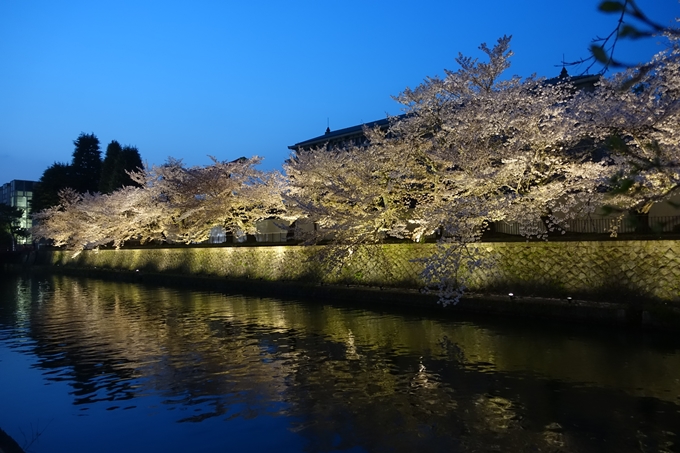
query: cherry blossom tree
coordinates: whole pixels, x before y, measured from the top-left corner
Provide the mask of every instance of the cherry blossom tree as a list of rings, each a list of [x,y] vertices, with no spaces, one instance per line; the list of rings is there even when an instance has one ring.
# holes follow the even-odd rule
[[[56,246],[66,246],[75,250],[81,250],[95,247],[101,243],[101,220],[100,215],[103,204],[94,199],[100,197],[88,193],[81,194],[69,188],[59,191],[59,203],[34,215],[34,225],[32,229],[32,233],[35,239],[50,238]]]
[[[437,234],[440,246],[434,256],[426,259],[423,277],[456,300],[465,284],[462,270],[480,266],[466,245],[478,241],[489,222],[504,221],[519,222],[524,236],[547,239],[550,230],[559,230],[568,219],[587,215],[606,203],[623,206],[644,206],[667,197],[677,189],[678,168],[677,129],[677,50],[669,50],[647,65],[607,79],[592,93],[577,91],[568,79],[548,80],[536,78],[503,77],[511,58],[510,37],[503,37],[491,48],[484,44],[479,48],[489,58],[485,63],[459,54],[457,71],[446,71],[445,78],[430,77],[415,89],[407,89],[395,99],[404,105],[405,115],[392,119],[388,132],[366,130],[369,146],[330,150],[299,151],[285,168],[290,180],[288,201],[296,210],[322,226],[309,241],[329,240],[344,244],[349,251],[358,244],[377,243],[390,236],[417,240],[428,234]]]
[[[34,229],[35,236],[53,239],[55,245],[77,250],[96,248],[109,243],[118,247],[131,240],[195,243],[206,240],[214,226],[220,226],[229,231],[241,230],[252,234],[255,230],[255,222],[275,216],[285,218],[285,208],[281,200],[282,178],[278,172],[263,172],[254,168],[261,160],[255,157],[250,159],[242,158],[232,162],[220,162],[213,158],[213,165],[186,168],[179,160],[170,159],[166,164],[139,172],[131,172],[129,176],[142,187],[125,187],[108,194],[78,194],[71,190],[62,191],[60,204],[35,215],[39,225]]]
[[[488,63],[460,55],[457,59],[459,71],[447,71],[445,78],[429,78],[414,89],[407,89],[396,98],[405,108],[405,115],[393,119],[389,131],[365,131],[370,141],[368,147],[349,147],[345,149],[305,151],[297,153],[286,168],[295,205],[321,226],[324,237],[362,242],[377,242],[388,236],[417,240],[436,231],[441,237],[477,238],[488,221],[508,220],[522,222],[528,236],[544,233],[531,230],[527,226],[547,218],[550,226],[590,209],[601,196],[602,175],[614,169],[611,162],[596,154],[591,141],[585,141],[582,126],[573,114],[582,96],[567,82],[549,83],[542,79],[500,78],[510,63],[509,37],[502,37],[492,49],[483,44],[480,48],[488,57]]]
[[[419,166],[410,161],[412,157],[402,143],[386,140],[384,132],[377,129],[364,131],[372,143],[367,147],[351,146],[329,150],[323,148],[301,151],[295,154],[284,167],[288,178],[288,186],[285,195],[287,206],[292,215],[308,219],[317,225],[318,229],[308,232],[304,238],[307,243],[326,241],[351,245],[380,243],[388,237],[401,238],[411,238],[414,232],[408,228],[412,219],[411,210],[419,194],[418,188],[426,184],[426,174],[417,171]]]
[[[211,157],[214,164],[202,167],[184,167],[180,161],[172,160],[160,167],[154,167],[144,175],[146,188],[155,202],[164,204],[165,213],[164,218],[168,223],[165,233],[169,241],[190,243],[203,241],[208,238],[213,227],[219,226],[230,232],[242,231],[251,234],[255,232],[255,225],[257,221],[273,217],[287,218],[281,196],[283,180],[279,172],[263,172],[255,168],[261,161],[260,157],[242,158],[229,162],[221,162]]]
[[[587,130],[588,135],[598,140],[617,164],[617,171],[612,176],[612,192],[606,201],[615,208],[635,211],[644,214],[648,213],[653,204],[665,200],[680,193],[680,132],[678,126],[680,122],[680,40],[670,35],[671,43],[668,49],[658,54],[649,62],[602,80],[595,92],[582,98],[578,113],[579,120]]]

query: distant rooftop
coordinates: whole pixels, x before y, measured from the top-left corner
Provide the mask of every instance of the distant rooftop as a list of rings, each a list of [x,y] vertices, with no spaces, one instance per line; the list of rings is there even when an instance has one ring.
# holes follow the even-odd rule
[[[287,147],[290,149],[296,151],[300,149],[309,149],[348,141],[348,140],[363,136],[364,127],[371,129],[377,126],[386,129],[389,125],[389,118],[384,119],[378,120],[333,131],[328,128],[324,134],[295,144]],[[545,80],[548,84],[555,84],[567,79],[577,89],[583,89],[589,91],[593,89],[596,82],[600,79],[600,75],[591,75],[569,76],[567,70],[563,67],[560,76]],[[403,117],[405,115],[400,115],[395,118]]]
[[[335,142],[344,141],[350,138],[363,135],[363,127],[373,128],[377,126],[382,127],[386,127],[389,125],[389,121],[386,117],[385,119],[378,120],[333,131],[327,129],[325,134],[297,143],[294,145],[288,146],[289,149],[294,150],[309,148],[323,145],[330,142]]]

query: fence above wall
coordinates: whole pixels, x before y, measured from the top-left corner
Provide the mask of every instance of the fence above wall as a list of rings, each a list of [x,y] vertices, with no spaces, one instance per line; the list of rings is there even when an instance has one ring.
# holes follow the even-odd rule
[[[629,215],[622,219],[604,218],[600,217],[572,219],[562,222],[556,232],[571,235],[581,235],[586,234],[590,235],[611,236],[614,230],[618,235],[635,234],[642,235],[649,234],[653,235],[680,234],[680,216],[648,216],[644,215],[634,216]],[[547,227],[543,224],[536,222],[524,225],[517,222],[494,222],[492,232],[497,233],[520,236],[524,230],[547,232]]]

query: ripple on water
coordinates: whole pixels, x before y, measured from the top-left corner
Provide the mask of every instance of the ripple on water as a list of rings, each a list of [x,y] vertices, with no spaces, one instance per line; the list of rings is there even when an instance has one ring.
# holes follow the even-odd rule
[[[384,451],[525,451],[528,444],[536,451],[635,451],[634,444],[644,451],[672,451],[680,420],[680,348],[676,339],[637,340],[632,336],[594,336],[580,331],[563,333],[549,327],[517,328],[510,322],[498,326],[433,316],[427,318],[404,313],[382,313],[311,301],[284,301],[101,282],[60,278],[41,290],[41,299],[23,303],[20,314],[8,300],[0,322],[0,347],[33,357],[29,367],[39,371],[44,383],[65,383],[67,390],[57,384],[52,399],[68,401],[61,417],[84,416],[102,432],[131,437],[151,435],[145,431],[163,431],[177,449],[192,451],[198,441],[226,449],[226,437],[264,445],[266,439],[295,439],[309,451],[351,450]],[[64,423],[63,430],[76,439],[78,422]]]

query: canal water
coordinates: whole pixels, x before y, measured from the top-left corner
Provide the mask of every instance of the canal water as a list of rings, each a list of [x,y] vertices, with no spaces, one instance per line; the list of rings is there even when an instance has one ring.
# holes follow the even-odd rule
[[[674,452],[680,451],[680,343],[678,335],[589,326],[564,325],[504,319],[462,318],[455,316],[319,300],[281,300],[56,276],[36,278],[5,276],[0,277],[0,427],[33,453],[176,452]]]

